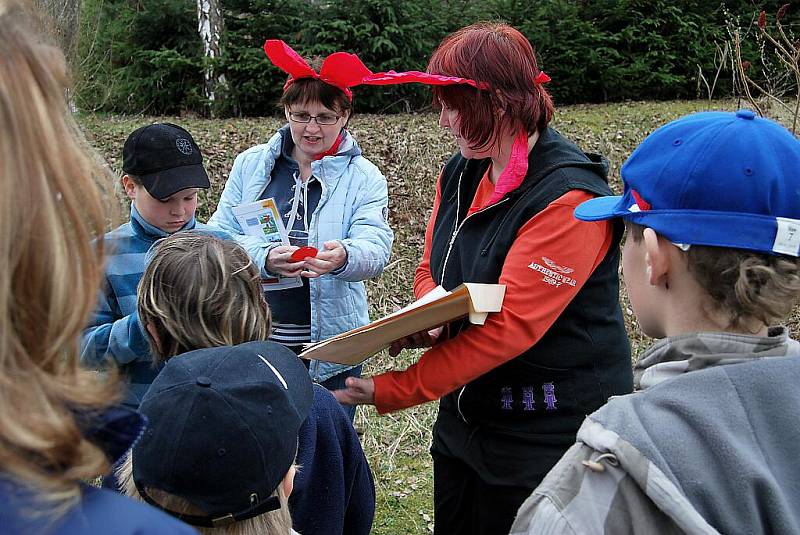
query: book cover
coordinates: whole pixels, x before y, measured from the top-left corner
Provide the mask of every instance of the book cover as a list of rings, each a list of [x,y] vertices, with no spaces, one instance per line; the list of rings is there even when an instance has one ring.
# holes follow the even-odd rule
[[[481,326],[489,313],[500,312],[505,291],[505,285],[491,284],[465,283],[450,291],[437,287],[417,301],[398,311],[358,328],[346,332],[313,345],[300,354],[301,358],[313,359],[349,365],[354,365],[387,348],[395,341],[420,331],[431,329],[468,316],[470,322]]]

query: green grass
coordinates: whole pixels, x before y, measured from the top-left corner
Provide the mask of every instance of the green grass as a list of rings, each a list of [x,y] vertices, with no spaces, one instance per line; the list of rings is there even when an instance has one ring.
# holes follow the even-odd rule
[[[422,250],[425,225],[430,214],[436,179],[443,164],[455,149],[451,136],[437,127],[437,116],[429,114],[384,116],[356,115],[350,125],[364,152],[386,175],[390,192],[390,222],[397,236],[391,260],[382,276],[368,283],[371,313],[374,318],[391,312],[411,301],[413,273]],[[371,408],[360,407],[355,422],[366,429],[363,444],[374,473],[377,493],[377,512],[373,531],[376,535],[419,534],[432,532],[432,467],[428,451],[436,404],[429,404],[381,417]],[[166,120],[180,124],[192,132],[205,155],[213,186],[202,198],[197,217],[204,222],[214,209],[235,156],[246,148],[266,141],[282,123],[275,118],[208,120],[193,118],[122,117],[103,115],[84,115],[79,118],[90,140],[117,174],[120,170],[122,144],[127,134],[145,123]],[[553,125],[587,152],[599,152],[610,160],[612,190],[621,191],[619,172],[621,164],[640,141],[656,127],[687,113],[705,110],[736,110],[736,100],[716,101],[638,102],[565,107],[558,110]],[[384,352],[368,362],[365,373],[369,375],[392,369],[403,369],[417,358],[415,351],[392,359]],[[621,301],[632,343],[634,356],[649,341],[639,334],[623,287]],[[798,334],[798,316],[796,312],[789,321],[794,336]]]

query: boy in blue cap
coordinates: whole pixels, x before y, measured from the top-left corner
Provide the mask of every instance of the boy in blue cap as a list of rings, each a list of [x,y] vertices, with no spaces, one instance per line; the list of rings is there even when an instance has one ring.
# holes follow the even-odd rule
[[[124,405],[135,409],[158,372],[153,366],[147,339],[136,312],[137,286],[144,270],[146,253],[155,241],[181,230],[196,229],[227,237],[223,232],[212,230],[195,220],[199,189],[209,189],[210,184],[199,147],[188,131],[170,122],[142,126],[129,135],[123,147],[123,169],[122,186],[131,203],[130,220],[104,236],[106,250],[111,252],[106,258],[104,290],[92,321],[84,335],[81,358],[83,364],[91,368],[103,368],[114,364],[131,384]]]
[[[635,393],[614,398],[584,421],[575,443],[521,507],[511,533],[800,533],[800,465],[795,458],[800,437],[797,415],[800,411],[800,344],[790,338],[787,328],[773,325],[787,317],[800,293],[800,142],[782,126],[742,109],[738,113],[710,112],[694,114],[669,123],[646,138],[622,167],[624,195],[590,200],[576,208],[575,216],[587,222],[622,217],[628,233],[623,250],[623,271],[631,303],[644,334],[661,339],[640,356],[634,370]]]

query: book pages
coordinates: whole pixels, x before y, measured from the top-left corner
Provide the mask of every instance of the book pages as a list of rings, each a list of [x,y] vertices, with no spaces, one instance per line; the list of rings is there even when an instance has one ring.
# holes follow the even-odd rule
[[[449,291],[437,287],[417,301],[398,311],[365,325],[313,345],[300,354],[300,358],[313,359],[350,365],[357,364],[388,347],[395,341],[420,331],[428,330],[461,318],[468,317],[471,323],[482,325],[489,313],[500,312],[505,291],[505,285],[468,283]]]

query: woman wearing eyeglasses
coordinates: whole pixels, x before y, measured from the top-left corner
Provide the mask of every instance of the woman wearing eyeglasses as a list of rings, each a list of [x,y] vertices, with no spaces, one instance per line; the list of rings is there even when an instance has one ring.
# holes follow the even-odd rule
[[[272,311],[275,329],[270,338],[299,353],[305,343],[320,341],[369,322],[364,280],[380,275],[388,260],[394,236],[388,224],[388,197],[386,180],[378,168],[362,156],[359,146],[346,128],[353,109],[351,86],[359,84],[363,76],[369,72],[356,56],[343,53],[332,54],[322,62],[310,65],[280,40],[268,40],[264,48],[271,61],[289,74],[281,100],[287,122],[267,143],[250,148],[237,157],[210,224],[230,232],[256,261],[265,277],[301,278],[302,284],[292,288],[267,291],[266,297]],[[267,198],[275,199],[292,245],[268,243],[259,237],[245,235],[232,211],[236,206]],[[343,387],[348,376],[360,376],[361,366],[350,369],[341,365],[312,361],[309,370],[313,380],[332,390]],[[305,244],[317,249],[316,255],[297,260],[296,251]],[[353,406],[346,408],[352,421],[355,412]]]

